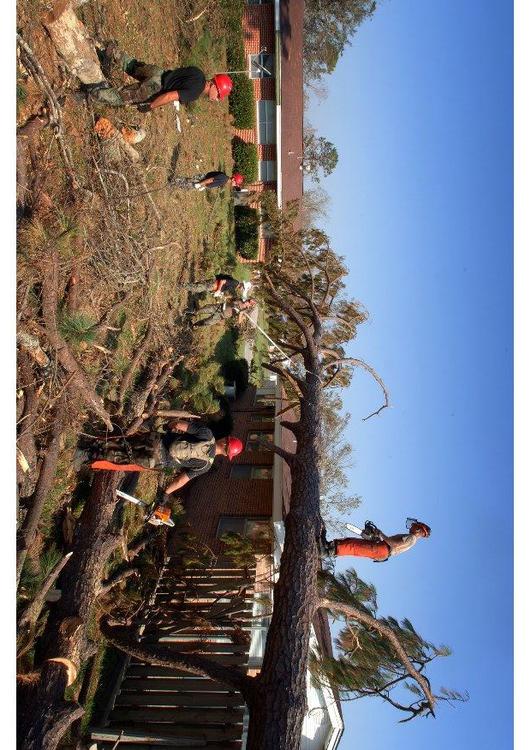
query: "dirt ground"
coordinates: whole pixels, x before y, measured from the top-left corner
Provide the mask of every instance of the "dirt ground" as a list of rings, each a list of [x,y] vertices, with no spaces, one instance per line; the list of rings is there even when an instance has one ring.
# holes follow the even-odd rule
[[[77,93],[78,81],[67,73],[40,20],[50,4],[37,0],[22,0],[18,7],[18,29],[35,54],[62,104],[65,138],[85,198],[73,197],[51,128],[42,129],[32,144],[30,175],[33,191],[31,211],[19,221],[18,268],[19,319],[35,332],[39,314],[39,300],[33,298],[42,273],[46,273],[46,249],[62,236],[60,255],[60,287],[65,289],[73,275],[76,285],[75,314],[95,323],[126,294],[127,298],[110,322],[120,327],[96,348],[81,343],[81,357],[87,370],[100,377],[100,392],[113,397],[113,374],[120,375],[148,321],[156,320],[156,343],[179,349],[181,314],[186,298],[176,290],[178,284],[235,265],[232,202],[227,190],[198,193],[170,190],[165,187],[170,174],[194,174],[214,168],[231,169],[231,120],[226,103],[197,102],[180,112],[183,133],[177,132],[174,107],[169,106],[145,115],[132,108],[114,110],[89,103]],[[122,2],[92,0],[78,9],[78,14],[96,40],[116,39],[121,48],[144,60],[169,67],[192,62],[201,66],[207,75],[225,67],[224,31],[215,6],[197,21],[189,22],[204,5],[190,0],[131,0],[124,11]],[[108,116],[115,125],[141,125],[148,134],[137,148],[142,159],[135,169],[126,163],[113,164],[92,130],[99,115]],[[17,82],[19,126],[43,104],[42,91],[21,65]],[[193,350],[199,359],[209,358],[213,350],[212,334],[193,333]],[[120,74],[117,84],[126,83],[127,76]]]

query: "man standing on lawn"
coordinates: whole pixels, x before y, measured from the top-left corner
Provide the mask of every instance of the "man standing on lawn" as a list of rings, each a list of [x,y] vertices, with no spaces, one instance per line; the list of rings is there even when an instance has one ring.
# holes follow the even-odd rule
[[[128,471],[142,471],[147,469],[176,471],[163,493],[168,496],[181,489],[191,480],[209,471],[217,455],[227,456],[231,462],[243,449],[243,444],[238,438],[231,436],[221,438],[216,440],[211,430],[204,425],[183,420],[179,420],[169,423],[167,433],[154,432],[134,435],[123,441],[107,441],[104,457],[93,460],[90,466],[95,470]]]
[[[203,95],[211,101],[220,101],[230,94],[233,85],[230,77],[224,73],[216,74],[212,79],[207,80],[203,71],[195,66],[190,66],[173,69],[165,69],[156,65],[144,63],[122,52],[115,41],[109,41],[99,54],[105,74],[109,75],[110,66],[117,63],[126,74],[136,79],[138,83],[125,86],[120,90],[121,106],[125,104],[139,104],[139,110],[147,112],[177,101],[187,104],[196,100]],[[104,88],[97,84],[93,87],[85,87],[97,100],[101,88],[103,102],[105,99]]]

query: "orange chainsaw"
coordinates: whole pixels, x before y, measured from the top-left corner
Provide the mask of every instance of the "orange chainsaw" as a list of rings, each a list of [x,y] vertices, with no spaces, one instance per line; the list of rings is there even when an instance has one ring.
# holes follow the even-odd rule
[[[153,510],[149,510],[149,504],[142,500],[120,490],[116,491],[117,496],[127,501],[146,509],[145,522],[156,526],[165,525],[173,528],[175,524],[171,517],[171,509],[163,505],[157,505]]]

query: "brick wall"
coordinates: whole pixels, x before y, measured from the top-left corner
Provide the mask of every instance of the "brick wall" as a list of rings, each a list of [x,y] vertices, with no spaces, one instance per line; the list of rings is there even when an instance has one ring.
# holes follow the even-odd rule
[[[259,5],[249,5],[244,9],[243,17],[244,47],[246,58],[250,54],[258,54],[261,50],[274,55],[275,51],[274,8],[274,3]],[[253,83],[256,100],[263,99],[275,99],[275,78],[265,78],[263,79],[254,79]]]
[[[206,544],[217,554],[221,552],[222,546],[216,536],[220,516],[259,516],[270,517],[272,513],[273,479],[235,479],[230,477],[230,468],[236,464],[249,464],[257,466],[273,466],[273,454],[269,451],[243,451],[232,463],[222,457],[216,458],[213,468],[206,474],[194,480],[184,494],[187,519],[200,541]],[[248,433],[257,430],[273,430],[273,421],[258,423],[252,421],[253,414],[264,414],[264,408],[255,404],[256,389],[250,385],[241,397],[234,402],[232,410],[234,425],[233,434],[245,443]]]

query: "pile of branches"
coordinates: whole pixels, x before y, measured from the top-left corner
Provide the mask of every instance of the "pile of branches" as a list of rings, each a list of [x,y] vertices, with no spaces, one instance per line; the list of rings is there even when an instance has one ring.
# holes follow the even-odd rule
[[[153,253],[161,244],[161,216],[148,190],[142,168],[125,157],[118,161],[111,147],[112,143],[94,141],[92,150],[93,186],[98,194],[98,223],[87,238],[90,254],[90,264],[97,276],[112,283],[113,288],[146,283],[153,263]]]

